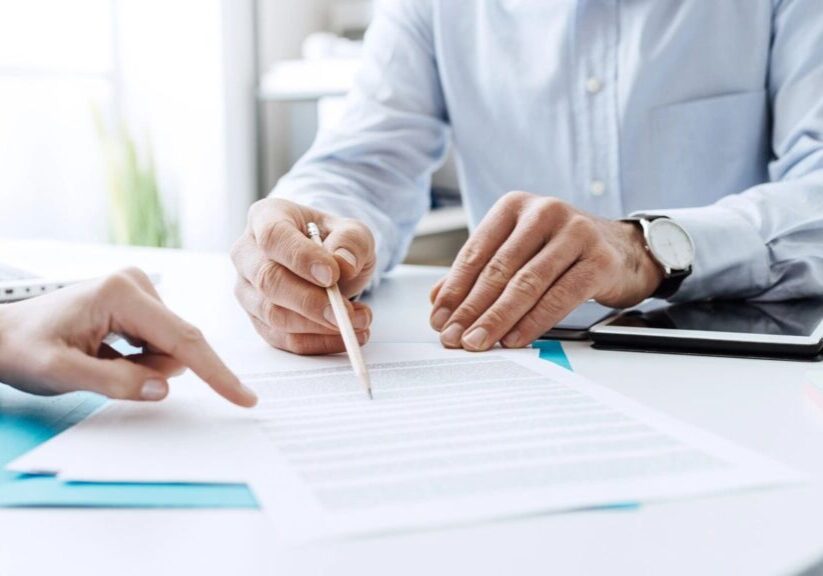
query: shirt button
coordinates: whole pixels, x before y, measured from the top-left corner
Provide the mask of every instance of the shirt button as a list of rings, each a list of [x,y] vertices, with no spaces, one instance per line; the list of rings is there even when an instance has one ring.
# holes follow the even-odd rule
[[[606,185],[603,181],[599,180],[593,180],[590,185],[590,191],[592,195],[598,197],[603,195],[606,191]]]
[[[596,77],[591,77],[586,80],[585,86],[586,90],[590,94],[596,94],[602,90],[603,85],[600,79]]]

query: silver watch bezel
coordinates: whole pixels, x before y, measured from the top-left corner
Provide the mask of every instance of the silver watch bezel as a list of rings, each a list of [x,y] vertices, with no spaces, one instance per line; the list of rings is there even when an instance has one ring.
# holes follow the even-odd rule
[[[695,247],[694,242],[687,230],[673,219],[663,216],[651,218],[639,215],[636,219],[640,224],[643,232],[646,250],[648,251],[663,270],[666,278],[690,272],[694,263]],[[658,225],[664,221],[668,221],[665,225],[674,225],[682,232],[688,241],[691,249],[692,259],[689,265],[684,268],[673,268],[667,264],[661,256],[655,249],[651,239],[651,235],[656,224]]]

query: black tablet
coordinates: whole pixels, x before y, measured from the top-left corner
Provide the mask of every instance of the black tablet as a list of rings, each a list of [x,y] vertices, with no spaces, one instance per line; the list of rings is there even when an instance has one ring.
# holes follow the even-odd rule
[[[616,314],[616,310],[601,305],[591,300],[584,303],[574,310],[550,330],[541,337],[541,339],[558,340],[584,340],[588,339],[588,333],[591,327],[597,324],[607,318]]]
[[[589,335],[597,347],[748,356],[815,358],[823,352],[823,298],[780,302],[714,301],[672,305],[664,303],[650,304],[626,311],[591,328]]]

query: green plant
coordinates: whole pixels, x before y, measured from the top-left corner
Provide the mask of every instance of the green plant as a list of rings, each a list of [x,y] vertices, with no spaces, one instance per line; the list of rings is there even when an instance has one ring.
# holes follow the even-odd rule
[[[167,214],[159,188],[152,156],[150,151],[142,162],[136,144],[128,129],[121,121],[114,130],[107,129],[100,112],[95,114],[106,164],[109,199],[109,230],[111,241],[118,244],[157,247],[178,247],[180,243],[177,222]]]

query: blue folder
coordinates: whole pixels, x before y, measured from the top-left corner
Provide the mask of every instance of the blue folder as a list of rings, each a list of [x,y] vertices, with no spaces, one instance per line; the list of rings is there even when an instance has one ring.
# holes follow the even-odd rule
[[[159,484],[95,483],[64,482],[53,476],[21,474],[5,471],[6,464],[82,420],[105,402],[105,398],[89,393],[78,393],[48,398],[27,395],[0,384],[0,507],[59,507],[222,508],[257,508],[257,503],[251,491],[243,484]]]

